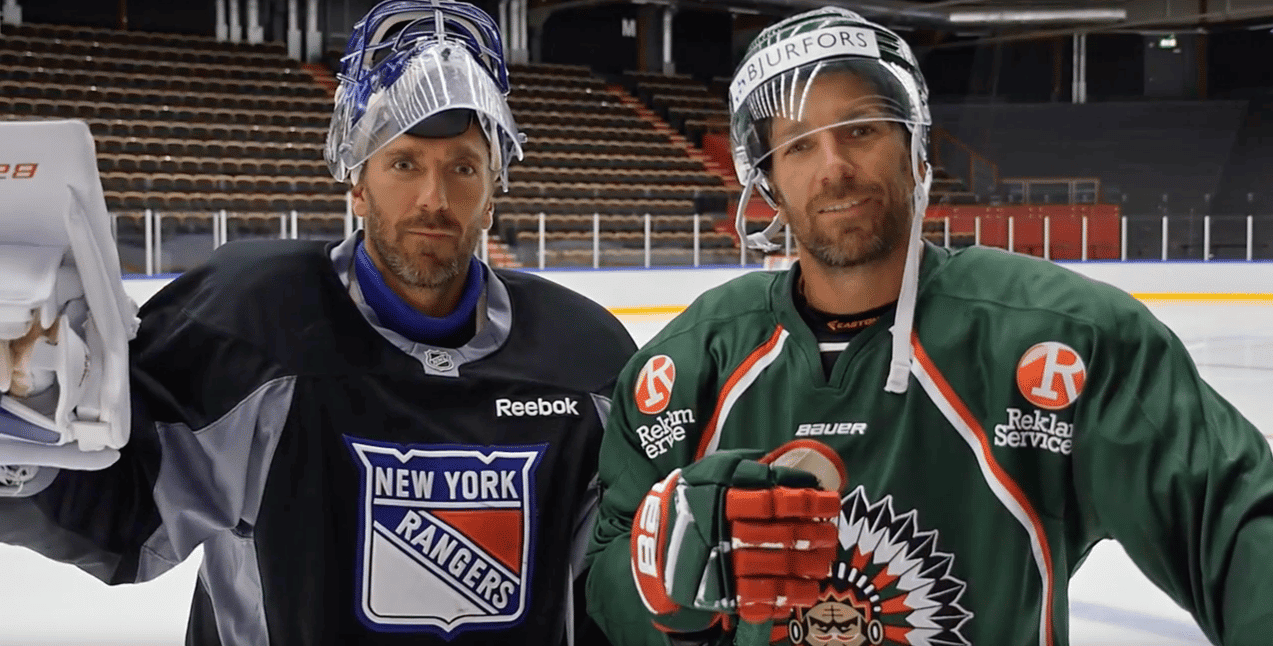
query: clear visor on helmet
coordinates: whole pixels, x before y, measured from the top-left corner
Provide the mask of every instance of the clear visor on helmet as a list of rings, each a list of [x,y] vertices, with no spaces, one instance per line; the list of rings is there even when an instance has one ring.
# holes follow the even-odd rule
[[[823,131],[835,128],[846,142],[867,134],[902,127],[908,147],[918,132],[921,138],[917,145],[924,146],[929,117],[914,106],[919,89],[906,87],[904,79],[913,78],[901,69],[890,69],[891,63],[876,59],[855,57],[814,61],[780,73],[766,80],[743,96],[734,97],[742,103],[733,106],[731,125],[733,152],[740,183],[758,184],[766,198],[770,198],[766,178],[773,157]],[[927,157],[921,147],[917,157]]]
[[[502,92],[490,76],[461,43],[445,40],[423,43],[408,54],[387,60],[381,65],[404,65],[402,71],[388,87],[380,87],[373,78],[370,83],[342,83],[337,92],[325,157],[334,178],[344,180],[378,150],[423,120],[446,110],[469,109],[475,112],[491,147],[491,168],[505,173],[512,157],[522,158],[521,136]],[[374,77],[393,77],[386,70]]]

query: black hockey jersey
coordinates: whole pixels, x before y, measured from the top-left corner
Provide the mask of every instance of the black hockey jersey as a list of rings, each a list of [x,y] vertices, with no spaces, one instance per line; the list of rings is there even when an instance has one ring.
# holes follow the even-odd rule
[[[625,328],[598,304],[540,277],[489,269],[475,338],[453,350],[415,343],[381,326],[362,300],[349,268],[356,237],[330,249],[312,242],[235,243],[220,248],[208,264],[174,280],[143,307],[141,330],[132,344],[133,431],[120,462],[101,472],[61,472],[49,487],[30,498],[0,501],[0,538],[79,566],[111,584],[149,580],[182,561],[198,545],[205,547],[186,640],[191,644],[506,644],[557,646],[567,641],[567,628],[585,621],[572,604],[587,537],[596,503],[596,458],[613,380],[635,348]]]

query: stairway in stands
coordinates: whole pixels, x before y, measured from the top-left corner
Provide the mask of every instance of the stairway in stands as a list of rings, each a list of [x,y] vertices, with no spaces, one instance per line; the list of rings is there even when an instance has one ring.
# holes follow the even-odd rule
[[[652,125],[654,129],[665,135],[668,139],[685,148],[692,158],[706,165],[707,159],[694,147],[688,144],[687,140],[679,133],[672,129],[660,118],[637,99],[629,94],[622,85],[607,85],[607,90],[617,95],[621,103],[634,111],[643,119]]]
[[[740,189],[739,184],[733,176],[732,169],[722,167],[719,163],[700,148],[691,143],[679,132],[673,129],[660,117],[651,110],[643,103],[634,97],[621,85],[609,85],[607,89],[617,95],[624,104],[630,107],[645,120],[652,124],[656,130],[665,134],[669,139],[685,149],[689,156],[702,164],[711,173],[721,178],[727,188]]]
[[[487,252],[488,256],[487,261],[492,267],[515,268],[523,268],[524,264],[518,260],[507,244],[501,240],[499,236],[496,232],[492,231],[488,237],[487,242]]]
[[[635,97],[622,85],[610,85],[607,89],[619,96],[621,101],[668,138],[684,149],[689,157],[701,163],[706,170],[720,179],[728,196],[728,204],[723,218],[717,218],[713,224],[714,230],[730,235],[736,242],[737,238],[733,224],[733,216],[742,188],[734,174],[732,162],[727,166],[721,163],[718,155],[713,155],[689,141],[682,133],[672,128],[668,123],[645,104]],[[773,212],[762,199],[753,195],[752,204],[748,209],[749,218],[754,217],[753,212],[768,210],[764,218],[766,222]]]
[[[339,82],[333,74],[325,65],[316,63],[301,63],[301,68],[308,72],[316,84],[322,86],[327,90],[329,97],[334,98]]]
[[[527,139],[524,159],[510,168],[510,193],[496,194],[496,234],[526,266],[539,266],[541,252],[546,266],[687,265],[697,261],[716,265],[736,256],[730,236],[701,227],[698,252],[693,249],[697,216],[722,210],[728,196],[719,176],[708,171],[701,158],[692,156],[683,139],[662,122],[637,113],[643,107],[624,92],[615,90],[586,66],[539,64],[510,66],[510,108]],[[651,245],[645,245],[647,226]]]

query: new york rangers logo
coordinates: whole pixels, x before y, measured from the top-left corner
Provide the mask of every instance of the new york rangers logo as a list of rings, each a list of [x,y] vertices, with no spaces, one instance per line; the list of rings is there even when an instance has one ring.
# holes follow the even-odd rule
[[[531,560],[535,533],[535,472],[546,445],[479,447],[447,445],[393,445],[345,436],[362,474],[357,605],[361,621],[373,630],[397,632],[428,631],[449,638],[465,630],[506,627],[523,621],[528,603]]]

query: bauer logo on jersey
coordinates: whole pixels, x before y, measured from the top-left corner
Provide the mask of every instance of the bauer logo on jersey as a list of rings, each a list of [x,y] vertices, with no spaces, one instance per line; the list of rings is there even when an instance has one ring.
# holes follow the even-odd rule
[[[656,355],[647,361],[638,375],[634,392],[635,400],[638,410],[647,415],[656,415],[666,409],[669,403],[675,378],[675,364],[668,355]]]
[[[1067,345],[1057,342],[1043,342],[1032,347],[1021,357],[1016,370],[1016,379],[1019,390],[1031,404],[1047,410],[1061,410],[1073,404],[1083,390],[1086,373],[1084,362],[1076,351]]]
[[[357,559],[357,612],[363,623],[373,630],[391,632],[432,632],[448,639],[465,630],[500,627],[522,623],[527,611],[535,533],[535,472],[547,445],[476,447],[448,445],[394,445],[345,436],[361,473],[359,552]]]

